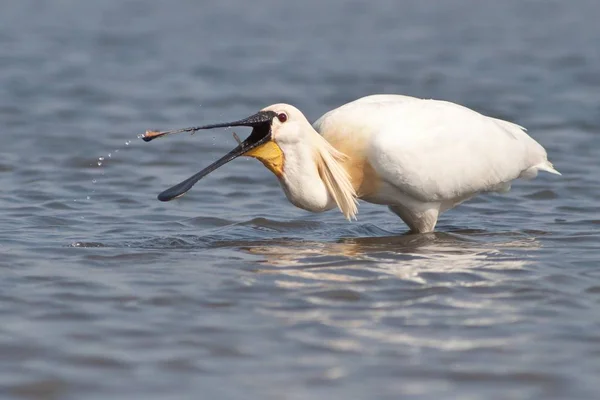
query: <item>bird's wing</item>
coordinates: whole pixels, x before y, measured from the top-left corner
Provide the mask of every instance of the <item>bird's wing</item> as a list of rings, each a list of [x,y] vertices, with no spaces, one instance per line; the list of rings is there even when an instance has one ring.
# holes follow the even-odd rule
[[[465,197],[479,192],[495,190],[522,175],[530,175],[538,169],[552,169],[543,147],[525,133],[524,129],[515,124],[485,116],[467,108],[450,102],[418,99],[404,96],[377,95],[355,101],[326,114],[315,123],[315,127],[326,139],[344,136],[348,140],[362,138],[363,152],[381,180],[416,199],[428,202],[451,200]]]

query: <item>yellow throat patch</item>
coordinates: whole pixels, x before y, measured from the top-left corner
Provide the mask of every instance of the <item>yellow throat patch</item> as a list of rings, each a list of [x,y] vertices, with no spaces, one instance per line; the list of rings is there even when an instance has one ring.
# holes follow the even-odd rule
[[[273,140],[269,140],[269,141],[259,146],[248,151],[243,155],[255,158],[262,162],[265,166],[279,178],[283,176],[284,155],[281,149]]]

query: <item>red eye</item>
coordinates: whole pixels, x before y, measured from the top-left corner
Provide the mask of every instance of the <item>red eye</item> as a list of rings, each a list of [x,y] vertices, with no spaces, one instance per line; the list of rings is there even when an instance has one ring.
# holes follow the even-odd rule
[[[284,113],[279,113],[277,116],[278,120],[282,123],[286,122],[288,118],[286,114]]]

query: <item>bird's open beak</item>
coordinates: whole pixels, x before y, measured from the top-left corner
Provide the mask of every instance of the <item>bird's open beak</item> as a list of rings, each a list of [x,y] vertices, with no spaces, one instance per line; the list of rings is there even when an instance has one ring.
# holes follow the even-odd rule
[[[181,196],[191,189],[194,184],[208,174],[232,160],[242,155],[246,155],[253,156],[260,159],[263,152],[259,152],[257,148],[270,142],[271,136],[271,126],[272,120],[276,117],[276,113],[272,111],[261,111],[245,119],[227,123],[222,123],[162,132],[148,131],[141,137],[145,141],[150,141],[156,138],[175,133],[186,132],[193,132],[200,130],[224,127],[245,126],[252,127],[253,129],[249,137],[228,153],[218,160],[196,174],[176,185],[164,191],[157,196],[160,201],[169,201]]]

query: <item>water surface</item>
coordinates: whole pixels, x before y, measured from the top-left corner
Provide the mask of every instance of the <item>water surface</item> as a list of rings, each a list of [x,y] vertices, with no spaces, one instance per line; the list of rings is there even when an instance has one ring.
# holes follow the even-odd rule
[[[0,395],[17,399],[200,399],[328,399],[333,398],[592,399],[600,390],[600,269],[599,142],[600,120],[599,2],[520,1],[484,2],[457,0],[436,3],[399,1],[208,2],[25,0],[5,3],[0,14],[0,114],[1,127],[0,191]],[[213,173],[177,202],[159,203],[155,195],[199,170],[236,145],[229,130],[217,130],[144,143],[135,136],[149,128],[167,129],[245,117],[274,102],[291,102],[312,119],[345,102],[373,93],[397,93],[450,100],[526,126],[533,137],[545,146],[562,177],[542,175],[534,181],[517,183],[508,195],[484,195],[442,216],[435,234],[405,235],[406,227],[383,207],[361,203],[358,222],[349,223],[336,211],[313,215],[289,205],[273,176],[256,160],[240,159]]]

